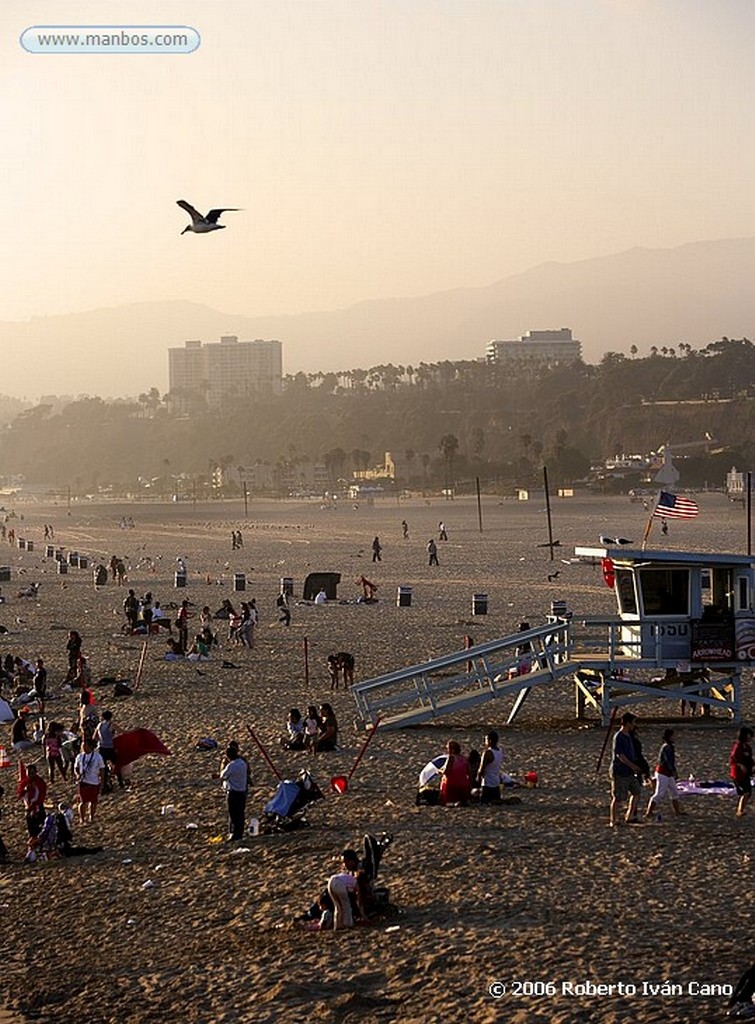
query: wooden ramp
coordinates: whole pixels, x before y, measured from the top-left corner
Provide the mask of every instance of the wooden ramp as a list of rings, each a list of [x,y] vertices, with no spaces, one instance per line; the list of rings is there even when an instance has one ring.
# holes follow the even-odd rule
[[[531,688],[551,683],[557,678],[574,673],[577,666],[569,659],[569,629],[567,623],[560,621],[483,644],[353,685],[351,690],[364,723],[374,723],[380,717],[380,728],[394,728],[418,724],[439,716],[505,696],[516,696],[508,721],[512,722]]]

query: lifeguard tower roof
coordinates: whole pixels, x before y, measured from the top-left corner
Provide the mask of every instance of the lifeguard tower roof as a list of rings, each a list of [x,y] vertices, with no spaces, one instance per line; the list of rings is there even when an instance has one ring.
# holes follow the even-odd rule
[[[746,567],[755,564],[755,555],[749,555],[659,550],[647,550],[633,549],[618,547],[575,547],[575,556],[596,559],[609,558],[616,563],[634,563],[639,562],[663,565],[683,564],[685,565],[694,564],[707,566],[722,565]]]

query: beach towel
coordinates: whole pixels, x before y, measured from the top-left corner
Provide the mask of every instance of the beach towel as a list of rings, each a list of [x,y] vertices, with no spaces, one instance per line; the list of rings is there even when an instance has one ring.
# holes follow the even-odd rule
[[[733,782],[726,780],[679,780],[676,784],[679,795],[732,795],[736,793],[736,789]]]

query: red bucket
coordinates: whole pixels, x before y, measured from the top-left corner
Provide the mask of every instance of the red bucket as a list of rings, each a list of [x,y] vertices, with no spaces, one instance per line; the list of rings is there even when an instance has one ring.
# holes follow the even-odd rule
[[[333,790],[340,795],[343,795],[348,790],[348,779],[344,776],[336,776],[331,778],[330,783]]]
[[[538,773],[535,771],[529,771],[524,774],[524,780],[526,785],[532,787],[537,787],[539,782]]]

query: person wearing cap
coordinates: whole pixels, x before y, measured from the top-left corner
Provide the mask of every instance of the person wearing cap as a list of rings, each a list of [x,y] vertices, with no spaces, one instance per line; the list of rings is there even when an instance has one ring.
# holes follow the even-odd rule
[[[18,753],[31,748],[35,745],[34,741],[29,738],[28,732],[27,719],[31,712],[30,707],[26,706],[19,711],[18,716],[13,723],[11,730],[11,745],[13,750]]]
[[[627,808],[624,820],[628,823],[637,820],[637,802],[642,790],[642,767],[638,761],[637,752],[633,737],[636,721],[636,716],[629,712],[623,714],[621,727],[614,737],[613,741],[611,771],[612,786],[609,822],[610,827],[616,827],[618,805],[627,802]]]

